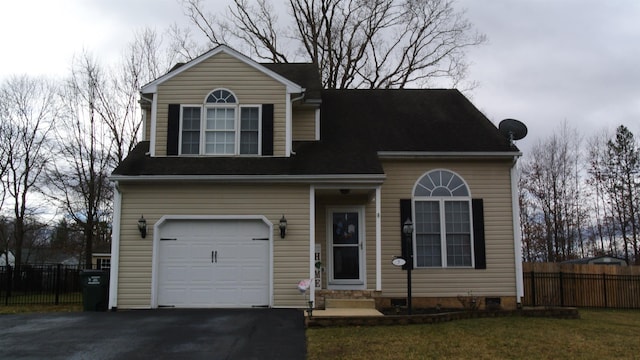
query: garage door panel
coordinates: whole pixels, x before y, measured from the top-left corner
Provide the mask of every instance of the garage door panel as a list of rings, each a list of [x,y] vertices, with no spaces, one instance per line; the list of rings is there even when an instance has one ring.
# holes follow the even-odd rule
[[[270,289],[269,241],[255,240],[269,238],[269,227],[261,221],[249,220],[173,220],[165,223],[160,230],[160,237],[172,241],[160,241],[158,255],[158,304],[182,307],[249,307],[255,305],[268,305]]]

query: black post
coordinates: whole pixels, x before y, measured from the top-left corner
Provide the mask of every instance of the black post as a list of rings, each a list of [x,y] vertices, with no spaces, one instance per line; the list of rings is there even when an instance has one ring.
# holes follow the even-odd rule
[[[408,255],[407,264],[408,264],[407,269],[407,297],[408,297],[407,301],[408,315],[412,315],[412,287],[411,274],[413,266],[413,254],[411,240],[411,235],[407,236]]]
[[[413,266],[413,250],[412,243],[413,225],[412,220],[408,219],[404,222],[403,229],[403,233],[405,237],[406,245],[405,247],[407,256],[407,303],[408,315],[412,315],[412,292],[411,277],[411,273]]]
[[[55,305],[59,305],[59,299],[61,283],[60,279],[61,275],[61,269],[62,265],[61,264],[57,264],[56,268],[55,283]]]

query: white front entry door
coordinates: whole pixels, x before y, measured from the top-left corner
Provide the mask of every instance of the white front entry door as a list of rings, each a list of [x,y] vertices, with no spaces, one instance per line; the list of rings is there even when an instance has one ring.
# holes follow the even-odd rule
[[[158,306],[167,306],[193,308],[216,307],[241,307],[268,306],[270,293],[269,228],[264,222],[257,220],[226,220],[170,220],[161,226],[158,253],[158,276],[157,299]]]
[[[364,208],[330,208],[327,214],[327,233],[328,237],[327,241],[329,268],[329,273],[328,282],[329,288],[338,289],[362,289],[365,285],[365,255],[364,212]]]

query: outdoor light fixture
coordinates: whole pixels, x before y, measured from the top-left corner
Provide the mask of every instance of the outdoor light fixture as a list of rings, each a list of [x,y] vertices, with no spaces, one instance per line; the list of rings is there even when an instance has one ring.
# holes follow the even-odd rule
[[[407,218],[407,219],[404,223],[403,228],[403,232],[405,235],[406,236],[411,236],[413,232],[413,224],[411,220],[412,219]]]
[[[405,236],[406,246],[407,259],[405,259],[407,263],[407,311],[408,315],[412,315],[412,304],[411,277],[411,273],[413,266],[413,249],[412,244],[413,224],[410,218],[407,218],[403,225],[402,231]]]
[[[283,213],[283,215],[279,222],[280,235],[283,240],[285,237],[287,226],[287,221],[284,215]]]
[[[145,219],[142,214],[141,217],[138,221],[138,228],[140,232],[142,238],[145,238],[146,236],[147,230],[147,226],[146,219]]]

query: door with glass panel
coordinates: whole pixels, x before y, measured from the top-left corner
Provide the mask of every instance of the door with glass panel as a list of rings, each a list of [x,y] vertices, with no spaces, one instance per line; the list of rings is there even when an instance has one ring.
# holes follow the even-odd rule
[[[364,210],[361,208],[334,208],[328,210],[327,217],[327,233],[328,237],[327,242],[328,246],[329,272],[328,277],[329,287],[338,289],[343,288],[355,289],[364,287],[365,272],[364,219]]]

